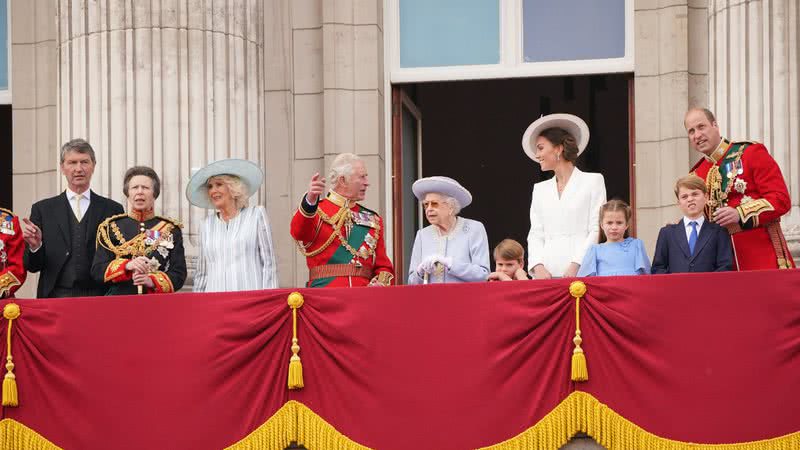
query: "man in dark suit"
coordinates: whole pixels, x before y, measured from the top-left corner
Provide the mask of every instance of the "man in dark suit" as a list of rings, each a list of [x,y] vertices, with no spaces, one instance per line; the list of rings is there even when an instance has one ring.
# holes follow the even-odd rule
[[[678,204],[685,217],[678,223],[667,225],[661,229],[658,237],[651,270],[653,274],[670,273],[728,271],[733,269],[733,252],[730,237],[726,229],[715,223],[705,220],[704,209],[707,202],[707,187],[702,179],[694,175],[688,175],[678,180],[675,187],[675,193],[678,199]]]
[[[23,234],[26,244],[24,256],[25,267],[31,272],[40,272],[37,291],[37,298],[90,296],[105,295],[106,287],[92,279],[90,272],[95,253],[97,228],[100,223],[112,215],[123,213],[123,208],[119,203],[99,195],[89,189],[96,162],[94,150],[84,139],[73,139],[62,146],[60,156],[61,171],[67,181],[67,189],[59,195],[39,201],[32,206],[30,219],[24,219],[25,229]]]

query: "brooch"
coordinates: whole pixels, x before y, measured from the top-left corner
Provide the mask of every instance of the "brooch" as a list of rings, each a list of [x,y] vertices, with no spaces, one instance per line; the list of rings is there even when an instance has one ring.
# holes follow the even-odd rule
[[[167,258],[169,254],[169,250],[165,247],[160,245],[157,247],[157,251],[161,257],[166,259]]]
[[[161,248],[172,249],[174,248],[174,239],[172,234],[169,234],[161,239],[158,244],[160,249]]]
[[[744,194],[745,191],[747,186],[747,182],[744,180],[740,178],[736,178],[734,182],[734,189],[738,192],[742,194]]]

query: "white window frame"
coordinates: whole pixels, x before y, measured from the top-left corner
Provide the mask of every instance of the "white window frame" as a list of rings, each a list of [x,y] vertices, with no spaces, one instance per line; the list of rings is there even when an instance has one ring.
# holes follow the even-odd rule
[[[6,30],[7,34],[7,68],[8,88],[5,90],[0,90],[0,105],[8,105],[12,104],[12,48],[11,15],[12,1],[8,0],[6,4],[7,22],[7,26]]]
[[[390,83],[404,83],[438,81],[468,80],[546,76],[584,75],[588,74],[634,72],[634,0],[625,0],[625,56],[620,58],[592,59],[540,62],[525,62],[523,52],[523,0],[499,0],[500,14],[500,59],[499,64],[404,68],[400,67],[400,0],[387,0],[386,5],[384,33],[387,39],[388,72]]]
[[[523,54],[523,18],[522,14],[523,0],[499,0],[500,14],[500,60],[498,64],[484,65],[400,68],[400,48],[399,29],[400,25],[399,0],[385,0],[383,13],[384,49],[384,96],[384,121],[386,129],[384,136],[385,180],[391,185],[393,171],[392,162],[391,93],[393,84],[425,82],[557,76],[584,75],[634,72],[634,0],[625,0],[625,55],[621,58],[544,62],[525,62]],[[394,234],[392,217],[385,221],[385,242],[393,242]],[[389,187],[384,194],[387,215],[393,210],[393,191]],[[387,251],[393,259],[393,245],[388,245]]]

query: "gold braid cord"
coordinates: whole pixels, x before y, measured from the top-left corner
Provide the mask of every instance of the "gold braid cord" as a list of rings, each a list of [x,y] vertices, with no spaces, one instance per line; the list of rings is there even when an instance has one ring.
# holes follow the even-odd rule
[[[364,255],[360,254],[357,250],[350,245],[342,231],[344,227],[350,228],[353,223],[352,214],[351,210],[346,206],[340,208],[338,212],[331,217],[318,208],[317,213],[322,221],[329,224],[333,227],[333,231],[326,241],[314,251],[306,251],[307,246],[303,246],[299,241],[296,241],[299,251],[306,257],[314,257],[326,250],[332,244],[333,240],[337,238],[353,257],[361,257],[364,259],[368,259],[374,255],[376,249],[368,245],[368,249]],[[381,231],[380,224],[376,224],[375,230],[375,234],[379,236]]]
[[[114,220],[127,215],[123,215],[119,216],[113,216],[99,225],[97,235],[97,246],[101,246],[110,251],[119,257],[130,257],[145,256],[156,250],[159,244],[159,239],[149,245],[145,244],[145,235],[141,232],[129,242],[125,239]],[[164,237],[169,235],[174,227],[172,223],[163,220],[150,229],[160,231]],[[118,244],[115,244],[109,235],[109,228],[110,228]]]

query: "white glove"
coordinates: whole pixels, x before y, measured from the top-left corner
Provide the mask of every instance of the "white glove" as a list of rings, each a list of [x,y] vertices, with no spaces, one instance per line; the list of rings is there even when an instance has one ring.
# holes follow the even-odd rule
[[[439,255],[438,258],[438,262],[445,266],[449,271],[452,267],[453,261],[452,257],[443,256]]]
[[[425,258],[417,267],[416,272],[418,276],[423,277],[425,273],[433,273],[435,264],[437,261],[437,255],[432,255]]]

